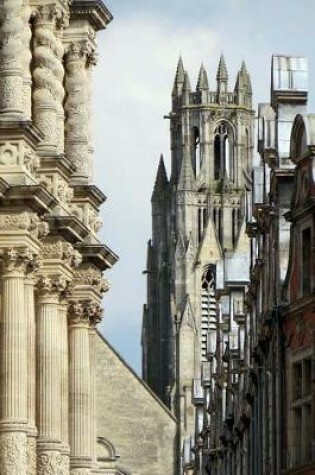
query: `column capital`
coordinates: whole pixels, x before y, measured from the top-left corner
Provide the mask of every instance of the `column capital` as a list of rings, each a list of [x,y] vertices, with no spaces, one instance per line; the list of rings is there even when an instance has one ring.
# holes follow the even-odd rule
[[[83,62],[87,66],[96,65],[97,63],[98,56],[95,44],[88,40],[79,40],[77,41],[72,41],[66,49],[65,59],[68,64],[72,62]]]
[[[87,300],[89,301],[75,301],[71,302],[68,309],[69,325],[72,326],[86,326],[95,327],[101,320],[103,310],[100,305],[94,302]]]
[[[45,275],[40,276],[36,284],[36,288],[38,293],[40,297],[56,296],[58,298],[64,298],[64,299],[68,297],[71,289],[71,281],[65,277],[61,274],[53,275],[47,275],[43,274]]]
[[[0,261],[2,265],[2,269],[3,273],[18,272],[24,273],[29,272],[33,272],[38,269],[41,263],[38,253],[34,251],[27,247],[19,247],[15,248],[6,248],[0,250]]]
[[[83,265],[79,267],[74,271],[74,285],[91,287],[92,289],[101,294],[106,293],[110,287],[110,283],[108,279],[102,276],[102,272],[93,265]]]

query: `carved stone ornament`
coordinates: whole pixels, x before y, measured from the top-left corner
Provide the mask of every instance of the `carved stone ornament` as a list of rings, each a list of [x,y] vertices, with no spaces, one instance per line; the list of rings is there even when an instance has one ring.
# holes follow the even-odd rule
[[[75,326],[76,325],[80,325],[88,326],[86,325],[94,326],[101,321],[103,311],[100,305],[96,303],[88,301],[83,301],[79,302],[75,301],[70,303],[68,311],[68,317],[69,325]]]
[[[46,242],[43,248],[43,259],[58,259],[63,261],[67,265],[71,267],[75,267],[79,266],[82,261],[82,257],[80,253],[76,250],[74,248],[70,243],[59,240],[56,241]]]
[[[55,475],[59,474],[62,466],[62,457],[59,451],[48,451],[47,452],[43,452],[38,455],[37,462],[37,475]]]
[[[36,468],[37,468],[36,457],[36,449],[37,445],[36,441],[36,437],[28,437],[27,440],[26,454],[27,462],[27,469],[26,474],[29,475],[37,475]]]
[[[108,291],[110,287],[110,283],[108,279],[102,276],[102,273],[98,269],[93,266],[87,266],[89,267],[81,268],[76,270],[74,276],[74,285],[78,285],[91,286],[96,290],[102,294]]]
[[[32,272],[38,269],[41,263],[38,253],[33,251],[28,248],[11,248],[7,249],[2,249],[0,252],[0,260],[2,264],[2,272],[11,272],[16,271],[25,273],[26,272]]]
[[[13,432],[15,433],[6,433],[0,434],[0,471],[1,475],[19,475],[26,472],[26,437],[25,433]]]
[[[46,276],[44,275],[39,278],[36,285],[37,291],[42,295],[48,295],[53,293],[57,294],[61,297],[68,294],[70,290],[70,281],[61,275],[53,276]]]
[[[49,229],[48,224],[41,219],[34,213],[24,212],[20,213],[0,214],[0,230],[4,231],[15,230],[23,230],[28,231],[35,237],[41,237],[49,233]]]

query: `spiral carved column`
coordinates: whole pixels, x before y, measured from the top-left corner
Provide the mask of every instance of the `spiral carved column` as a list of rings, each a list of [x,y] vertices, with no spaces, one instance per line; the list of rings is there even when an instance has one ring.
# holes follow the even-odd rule
[[[37,406],[38,410],[37,419],[38,436],[37,453],[37,475],[44,475],[48,473],[52,475],[59,475],[63,466],[61,438],[61,369],[60,338],[61,329],[59,311],[59,294],[66,289],[66,282],[62,277],[56,278],[42,277],[38,283],[37,314],[37,357],[38,371],[37,394]]]
[[[33,78],[34,82],[33,103],[33,120],[38,129],[43,133],[44,137],[41,147],[46,150],[57,151],[58,136],[57,129],[57,104],[60,99],[60,86],[61,68],[59,45],[55,35],[56,25],[56,10],[54,6],[50,5],[46,5],[39,8],[35,18],[34,27],[33,53],[34,65]]]
[[[23,55],[23,65],[24,73],[23,84],[24,82],[23,92],[24,108],[23,106],[24,115],[27,120],[31,120],[32,116],[32,87],[31,64],[32,57],[31,42],[32,35],[30,23],[31,13],[31,9],[28,0],[26,0],[22,11],[23,29],[21,35],[22,40],[25,47]]]
[[[24,55],[27,54],[27,45],[23,44],[23,34],[24,26],[21,16],[23,0],[2,0],[0,7],[0,113],[11,117],[15,116],[19,118],[23,118],[24,102],[23,92],[24,72]]]
[[[64,50],[64,46],[62,42],[63,33],[63,29],[68,25],[69,20],[67,16],[62,13],[57,14],[56,45],[56,56],[58,60],[58,65],[56,61],[56,67],[54,71],[55,76],[56,80],[56,91],[55,98],[56,102],[57,118],[57,149],[59,153],[64,153],[64,136],[65,132],[64,127],[65,118],[64,109],[63,103],[65,94],[63,82],[64,78],[64,69],[63,62]]]
[[[91,164],[89,163],[90,147],[89,129],[90,95],[88,92],[89,86],[89,79],[88,68],[94,57],[94,53],[89,46],[87,42],[70,43],[65,59],[66,70],[65,85],[66,90],[65,111],[66,116],[65,141],[65,149],[67,158],[77,167],[74,176],[77,181],[87,183],[91,172]]]
[[[28,329],[26,323],[25,298],[24,287],[25,274],[27,267],[34,257],[33,253],[27,249],[20,248],[1,251],[2,275],[2,294],[1,329],[0,337],[1,351],[0,372],[1,380],[6,382],[0,386],[0,471],[1,475],[26,475],[26,462],[28,422],[27,399],[27,377],[28,339]]]

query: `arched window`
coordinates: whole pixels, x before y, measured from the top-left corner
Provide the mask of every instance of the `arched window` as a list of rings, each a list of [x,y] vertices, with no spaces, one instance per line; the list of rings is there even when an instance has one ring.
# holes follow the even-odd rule
[[[215,271],[214,266],[210,265],[205,268],[202,275],[201,288],[201,330],[200,334],[201,342],[201,355],[202,361],[207,361],[207,354],[215,352],[216,332],[216,312],[215,289]]]
[[[233,139],[232,132],[230,128],[226,123],[221,122],[216,128],[214,132],[214,176],[215,180],[221,179],[225,174],[230,180],[234,180],[233,161]]]
[[[191,137],[192,157],[192,161],[195,174],[196,178],[199,175],[201,166],[200,142],[200,136],[199,131],[197,127],[193,127],[192,130]]]

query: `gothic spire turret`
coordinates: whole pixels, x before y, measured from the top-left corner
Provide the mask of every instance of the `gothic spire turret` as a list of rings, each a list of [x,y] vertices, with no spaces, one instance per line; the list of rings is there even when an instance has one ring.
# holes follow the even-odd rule
[[[177,66],[174,83],[172,94],[173,97],[178,96],[181,94],[182,88],[184,82],[185,72],[183,64],[182,57],[180,56],[178,61]]]
[[[185,71],[183,87],[182,89],[183,93],[183,104],[189,104],[189,94],[191,91],[191,86],[189,76],[187,71]]]
[[[207,91],[209,88],[208,78],[207,73],[205,69],[203,64],[201,64],[201,65],[198,78],[196,90],[199,91],[203,90]]]
[[[224,57],[222,53],[221,55],[218,67],[216,79],[217,79],[217,88],[219,93],[223,92],[227,93],[228,73]]]
[[[152,195],[152,201],[156,200],[161,192],[165,191],[166,188],[169,183],[167,176],[163,155],[161,154],[155,182]]]
[[[250,76],[247,70],[246,63],[242,61],[241,67],[237,75],[234,91],[236,94],[237,103],[250,107],[251,107],[251,98],[252,92]]]

